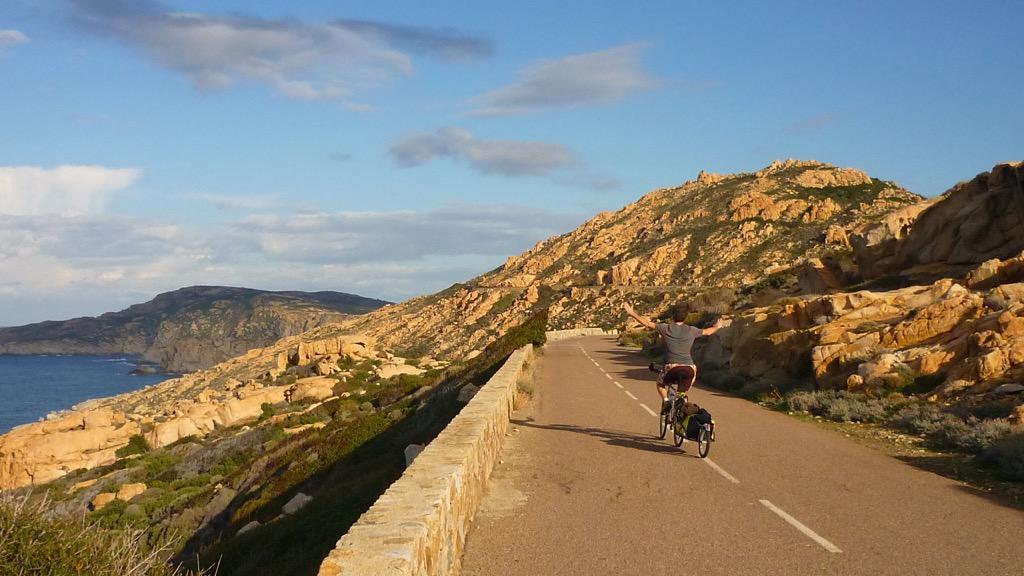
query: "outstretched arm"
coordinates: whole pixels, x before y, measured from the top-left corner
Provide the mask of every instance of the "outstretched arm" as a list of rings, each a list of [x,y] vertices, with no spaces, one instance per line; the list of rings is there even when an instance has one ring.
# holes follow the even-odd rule
[[[640,316],[633,308],[629,303],[623,303],[622,307],[626,312],[630,316],[642,325],[649,329],[656,329],[656,325],[653,321],[648,318]]]
[[[710,327],[703,329],[701,335],[704,336],[708,336],[714,334],[726,325],[723,317],[719,317],[714,324]]]

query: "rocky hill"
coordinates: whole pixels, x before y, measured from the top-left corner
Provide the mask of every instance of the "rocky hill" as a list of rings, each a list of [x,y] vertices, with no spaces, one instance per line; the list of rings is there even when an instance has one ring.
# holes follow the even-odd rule
[[[618,211],[601,213],[568,234],[545,240],[522,255],[510,257],[502,267],[434,295],[408,301],[344,323],[340,330],[373,335],[391,347],[411,346],[415,351],[458,356],[479,348],[539,308],[549,306],[552,328],[611,325],[621,318],[617,305],[626,298],[654,309],[687,297],[699,299],[708,308],[726,310],[742,295],[756,299],[765,290],[802,283],[806,290],[819,291],[848,280],[843,275],[856,274],[849,237],[852,231],[923,200],[893,183],[876,179],[860,171],[812,161],[785,160],[751,173],[720,175],[704,173],[680,186],[653,191]],[[773,285],[764,283],[767,276],[774,275]]]
[[[322,325],[342,321],[353,315],[369,312],[387,304],[383,301],[337,292],[273,292],[242,288],[211,286],[193,286],[161,294],[146,303],[134,305],[122,311],[64,321],[52,321],[11,328],[0,328],[0,354],[109,353],[138,355],[171,371],[182,372],[205,368],[276,341],[283,337],[301,333]]]

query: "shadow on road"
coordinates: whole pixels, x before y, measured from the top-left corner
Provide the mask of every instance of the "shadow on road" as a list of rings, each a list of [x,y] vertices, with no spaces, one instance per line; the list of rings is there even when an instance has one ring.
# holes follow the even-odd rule
[[[651,452],[687,455],[681,448],[676,448],[653,436],[647,436],[632,434],[627,432],[608,430],[564,424],[538,424],[529,419],[521,420],[514,419],[510,421],[515,425],[539,429],[551,430],[583,434],[602,439],[609,445],[642,450]]]
[[[968,457],[958,454],[942,454],[925,456],[895,456],[900,460],[919,469],[928,471],[956,481],[969,483],[956,486],[959,490],[1004,506],[1024,511],[1024,485],[1018,482],[1004,481],[994,478],[994,472],[988,472],[976,464],[972,465],[967,464]]]

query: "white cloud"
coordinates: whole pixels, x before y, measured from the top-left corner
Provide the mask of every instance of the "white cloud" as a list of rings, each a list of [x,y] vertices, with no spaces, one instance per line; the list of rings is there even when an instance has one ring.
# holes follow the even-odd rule
[[[139,178],[141,170],[133,168],[111,168],[95,166],[63,165],[52,169],[26,166],[20,167],[0,167],[0,214],[18,215],[51,214],[71,215],[96,213],[100,211],[115,192],[129,186]]]
[[[0,326],[57,318],[53,314],[68,315],[92,314],[147,300],[157,293],[195,284],[217,284],[281,290],[339,290],[394,300],[431,292],[478,274],[501,263],[507,255],[521,252],[545,237],[570,230],[584,217],[510,205],[463,205],[424,211],[308,213],[251,215],[215,228],[183,227],[166,221],[92,214],[70,217],[43,215],[14,216],[0,214],[0,308]]]
[[[20,31],[13,29],[0,29],[0,54],[7,48],[21,44],[27,43],[31,40],[27,35]]]
[[[610,48],[606,50],[569,56],[558,59],[539,62],[520,71],[518,82],[487,93],[477,98],[473,115],[488,116],[524,114],[552,108],[564,108],[613,102],[621,99],[633,93],[654,88],[659,81],[641,66],[638,58],[644,46],[633,44]]]
[[[225,16],[173,12],[162,3],[151,0],[72,0],[75,8],[73,22],[86,29],[115,38],[142,49],[161,66],[185,75],[196,87],[204,89],[223,89],[242,82],[258,82],[270,85],[287,98],[299,100],[346,100],[357,90],[377,85],[397,75],[407,75],[413,72],[412,59],[402,49],[450,60],[487,56],[491,48],[487,41],[452,31],[349,20],[312,24],[289,20],[271,20],[239,15]],[[363,105],[350,102],[356,109]]]

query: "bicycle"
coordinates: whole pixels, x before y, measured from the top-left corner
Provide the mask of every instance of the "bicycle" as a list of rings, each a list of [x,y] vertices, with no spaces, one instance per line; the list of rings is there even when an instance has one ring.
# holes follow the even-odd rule
[[[695,421],[695,426],[691,426],[692,419],[701,413],[685,414],[683,408],[687,401],[686,390],[680,390],[682,367],[671,369],[665,376],[663,380],[668,388],[670,407],[667,412],[663,411],[659,418],[659,438],[664,439],[669,428],[673,429],[673,444],[678,448],[685,440],[692,440],[697,442],[697,453],[700,458],[706,458],[710,451],[711,444],[714,440],[714,420],[707,415],[708,422]],[[660,372],[661,368],[651,362],[648,368],[653,372]],[[676,370],[680,370],[680,374],[673,374]]]

